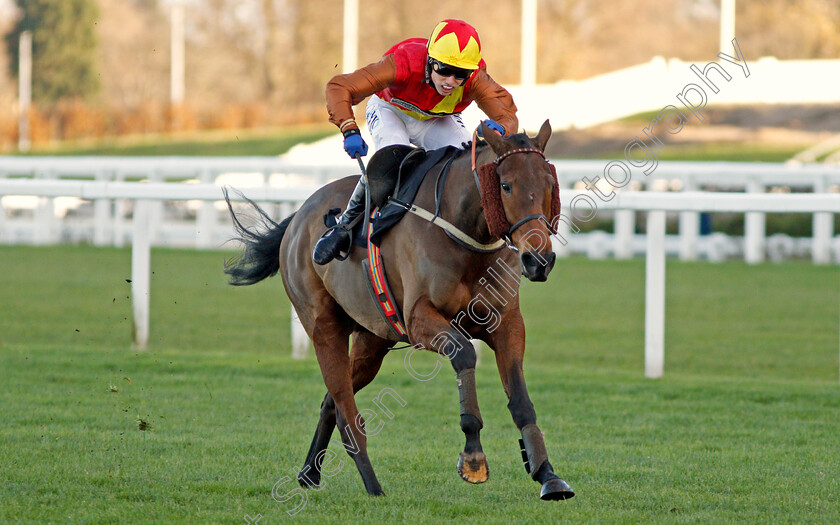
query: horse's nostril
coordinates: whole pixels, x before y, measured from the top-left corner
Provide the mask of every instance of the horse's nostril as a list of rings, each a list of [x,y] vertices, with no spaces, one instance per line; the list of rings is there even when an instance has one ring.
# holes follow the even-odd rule
[[[553,252],[549,252],[548,254],[544,256],[547,262],[546,266],[548,270],[552,269],[555,263],[556,259],[556,254]]]
[[[537,266],[537,261],[533,254],[529,252],[524,252],[521,257],[522,264],[526,269],[530,269]]]
[[[521,256],[521,261],[524,267],[552,267],[557,256],[552,252],[548,252],[544,254],[540,254],[532,252],[524,252]]]
[[[530,281],[545,281],[548,275],[551,271],[556,261],[556,255],[550,251],[545,253],[527,252],[522,253],[520,257],[522,268],[522,272]]]

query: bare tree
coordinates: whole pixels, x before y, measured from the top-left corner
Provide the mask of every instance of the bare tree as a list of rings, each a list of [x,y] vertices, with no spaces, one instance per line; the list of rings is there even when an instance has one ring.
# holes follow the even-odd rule
[[[330,77],[341,71],[343,14],[342,0],[190,0],[186,2],[186,103],[213,123],[232,108],[259,104],[274,122],[310,120],[325,121],[323,90]],[[693,60],[710,60],[718,51],[719,2],[715,0],[633,0],[625,3],[608,0],[539,0],[538,5],[538,40],[537,81],[544,83],[583,78],[648,61],[655,55]],[[97,58],[102,88],[97,101],[108,107],[133,109],[150,103],[164,107],[169,101],[169,25],[167,4],[158,0],[97,0],[100,14],[96,28],[99,44]],[[414,0],[386,2],[360,0],[359,65],[376,61],[395,43],[409,37],[427,37],[436,23],[445,18],[464,18],[478,29],[490,73],[501,83],[518,83],[520,73],[521,1],[504,2],[428,0],[421,6]],[[837,58],[840,53],[840,0],[767,0],[760,2],[738,1],[737,36],[748,59],[771,54],[780,58]],[[0,64],[0,108],[10,108],[16,89],[14,68]],[[243,120],[231,114],[228,126]],[[6,19],[6,33],[15,21]]]
[[[99,59],[101,63],[104,99],[109,106],[133,109],[151,101],[167,103],[169,95],[169,25],[161,12],[150,2],[137,2],[130,0],[100,0],[101,17],[97,25],[100,39]]]

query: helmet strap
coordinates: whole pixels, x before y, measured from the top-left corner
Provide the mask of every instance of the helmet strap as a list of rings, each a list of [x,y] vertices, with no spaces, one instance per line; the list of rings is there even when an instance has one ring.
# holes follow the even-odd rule
[[[433,70],[432,66],[431,57],[430,58],[427,51],[427,55],[425,69],[425,77],[424,82],[434,87],[431,77],[432,70]]]

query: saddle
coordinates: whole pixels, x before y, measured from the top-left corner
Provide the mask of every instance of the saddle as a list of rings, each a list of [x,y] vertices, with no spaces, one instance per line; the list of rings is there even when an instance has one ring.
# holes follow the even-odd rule
[[[387,146],[376,152],[368,163],[367,172],[367,186],[372,208],[368,223],[368,232],[363,232],[365,221],[359,221],[353,230],[353,242],[360,247],[367,248],[368,258],[362,262],[366,275],[369,292],[381,315],[397,338],[404,342],[409,342],[401,312],[389,287],[379,247],[383,235],[408,212],[426,175],[441,161],[445,161],[441,169],[441,175],[448,171],[449,164],[461,150],[452,146],[430,151],[403,145]],[[331,209],[324,218],[325,225],[329,227],[337,223],[337,215],[341,213],[341,209]]]
[[[409,210],[409,206],[414,200],[421,184],[433,167],[443,160],[453,160],[461,150],[451,146],[435,150],[428,151],[410,146],[400,145],[392,145],[377,151],[368,163],[367,172],[368,191],[371,198],[372,214],[369,221],[373,228],[370,237],[372,242],[379,245],[382,237],[388,230],[398,223]],[[363,232],[363,221],[359,221],[352,230],[353,243],[360,247],[366,247],[368,235]],[[324,217],[324,223],[328,228],[335,225],[342,210],[334,207]]]

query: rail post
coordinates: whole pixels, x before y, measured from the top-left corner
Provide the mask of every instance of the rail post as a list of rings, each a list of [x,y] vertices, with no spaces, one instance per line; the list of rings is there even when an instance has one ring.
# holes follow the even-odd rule
[[[134,331],[133,344],[135,349],[143,350],[147,348],[149,332],[150,265],[150,209],[153,202],[146,200],[136,200],[134,204],[132,250],[131,288],[132,292],[133,324]]]
[[[650,211],[647,217],[647,241],[645,293],[645,376],[649,378],[659,378],[663,376],[664,368],[664,328],[665,306],[665,211]]]

